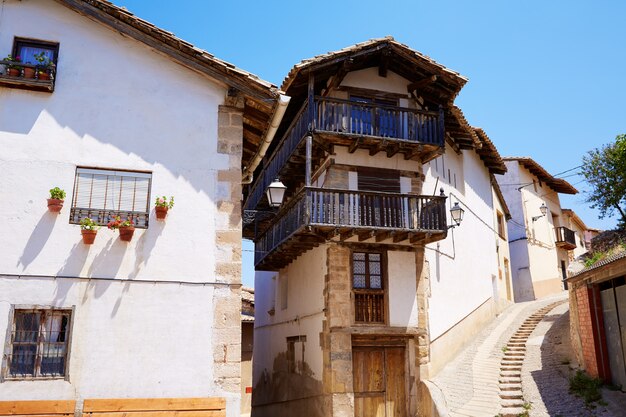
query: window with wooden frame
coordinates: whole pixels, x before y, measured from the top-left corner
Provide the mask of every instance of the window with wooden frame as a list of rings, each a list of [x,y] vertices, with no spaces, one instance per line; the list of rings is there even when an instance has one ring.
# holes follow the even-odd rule
[[[503,239],[506,239],[505,224],[505,220],[503,214],[498,211],[496,212],[497,220],[497,228],[499,236]]]
[[[352,252],[352,287],[354,298],[355,323],[385,323],[385,294],[383,278],[383,257],[382,253],[363,252]]]
[[[39,64],[35,56],[37,55],[44,56],[51,64],[52,62],[55,66],[58,58],[59,44],[53,42],[16,37],[14,40],[13,50],[12,54],[14,58],[19,56],[22,63],[29,64]]]
[[[124,219],[132,219],[136,228],[148,228],[151,180],[152,174],[148,172],[114,170],[78,167],[76,172],[70,216],[70,223],[77,224],[87,216],[101,225],[105,225],[117,215]]]
[[[65,378],[67,374],[68,353],[72,313],[70,309],[45,308],[47,309],[14,309],[8,344],[5,352],[6,362],[5,378],[10,379],[57,378]]]

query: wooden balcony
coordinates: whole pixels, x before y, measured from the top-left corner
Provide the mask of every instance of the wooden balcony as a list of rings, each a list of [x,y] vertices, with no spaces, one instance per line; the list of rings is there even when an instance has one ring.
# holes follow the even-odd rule
[[[255,264],[257,270],[277,270],[285,266],[302,253],[330,239],[345,240],[355,236],[361,241],[372,239],[378,242],[421,244],[440,240],[446,237],[447,231],[445,203],[446,197],[436,196],[420,196],[404,194],[312,188],[304,188],[290,201],[255,240]]]
[[[371,155],[384,151],[390,157],[398,153],[404,154],[405,159],[417,158],[424,161],[437,156],[444,145],[444,112],[441,108],[436,113],[407,108],[327,98],[315,97],[311,109],[307,101],[296,115],[269,159],[255,184],[251,188],[244,207],[247,211],[256,209],[268,185],[276,178],[293,175],[287,172],[287,166],[298,167],[303,166],[302,152],[306,135],[313,134],[315,138],[315,145],[327,149],[335,145],[347,146],[351,153],[361,148],[368,149]],[[297,173],[304,176],[304,168],[301,168]]]
[[[43,76],[40,77],[36,65],[18,63],[0,60],[0,68],[4,68],[4,73],[0,73],[0,86],[22,89],[47,92],[54,92],[54,87],[55,71],[53,67],[46,71],[47,77],[49,79],[43,79]],[[20,66],[19,75],[13,76],[8,74],[8,66],[10,65]],[[25,77],[25,68],[33,69],[35,72],[34,78],[29,78]]]
[[[569,250],[575,249],[577,245],[575,237],[575,232],[566,227],[555,227],[555,242],[556,246],[564,249]]]

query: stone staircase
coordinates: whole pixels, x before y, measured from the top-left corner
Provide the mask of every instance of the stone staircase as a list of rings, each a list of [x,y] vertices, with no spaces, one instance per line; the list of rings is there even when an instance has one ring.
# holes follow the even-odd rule
[[[508,342],[505,349],[503,347],[504,354],[500,366],[499,386],[500,390],[501,406],[501,411],[500,416],[505,417],[515,417],[521,415],[526,411],[524,398],[522,388],[521,373],[522,367],[526,352],[526,343],[529,337],[537,325],[545,316],[550,311],[557,306],[567,301],[565,300],[560,300],[544,307],[536,311],[523,322]]]

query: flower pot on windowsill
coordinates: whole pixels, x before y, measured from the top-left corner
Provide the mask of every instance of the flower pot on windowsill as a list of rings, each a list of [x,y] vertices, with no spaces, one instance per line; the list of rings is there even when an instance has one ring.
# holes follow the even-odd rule
[[[39,71],[38,74],[38,79],[44,81],[48,81],[50,80],[50,76],[47,72],[41,71]]]
[[[9,69],[8,70],[8,75],[16,77],[18,77],[21,75],[21,71],[19,69],[15,68],[11,68]]]
[[[63,206],[64,200],[60,199],[55,199],[49,198],[51,199],[47,199],[48,210],[51,212],[55,213],[59,213],[61,210]]]
[[[89,245],[93,244],[95,240],[97,234],[97,230],[90,230],[85,229],[81,230],[82,239],[84,244]]]
[[[121,240],[126,242],[130,242],[132,239],[135,230],[135,226],[128,226],[126,227],[119,227],[120,239]]]
[[[156,216],[157,220],[163,220],[166,218],[169,208],[166,206],[156,206],[155,208]]]
[[[24,78],[33,79],[35,78],[35,70],[34,68],[26,67],[24,69]]]

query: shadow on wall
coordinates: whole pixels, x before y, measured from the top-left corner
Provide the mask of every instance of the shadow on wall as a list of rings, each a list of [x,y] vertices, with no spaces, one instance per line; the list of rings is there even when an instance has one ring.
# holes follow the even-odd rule
[[[48,211],[46,211],[42,216],[32,232],[24,248],[24,250],[16,266],[22,265],[23,270],[27,268],[38,256],[48,240],[54,227],[56,221],[59,215]]]
[[[531,275],[528,267],[518,269],[517,279],[512,281],[513,286],[515,302],[532,301],[536,299]]]
[[[322,386],[322,382],[312,377],[313,373],[308,364],[302,361],[296,361],[296,372],[289,372],[287,357],[287,352],[281,352],[275,357],[271,376],[266,369],[254,388],[252,398],[253,416],[258,417],[285,415],[316,417],[322,417],[326,415],[325,411]]]

